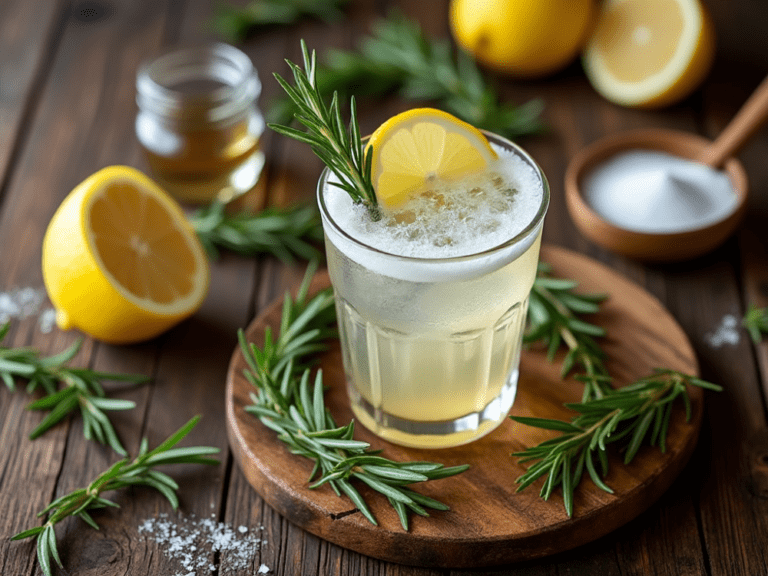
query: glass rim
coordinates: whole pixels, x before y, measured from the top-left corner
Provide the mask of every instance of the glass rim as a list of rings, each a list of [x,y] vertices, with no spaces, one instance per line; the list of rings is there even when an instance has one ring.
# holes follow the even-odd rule
[[[261,84],[250,57],[238,48],[222,42],[214,42],[205,44],[170,48],[155,55],[141,64],[136,75],[137,103],[139,108],[165,114],[172,113],[181,114],[185,107],[198,104],[208,108],[211,119],[222,119],[243,111],[258,97],[261,91]],[[170,87],[170,77],[176,82],[192,79],[211,79],[219,81],[222,85],[201,95],[191,95]],[[226,71],[228,75],[215,75],[210,72],[217,67]],[[168,72],[175,69],[174,75]]]
[[[495,143],[513,152],[529,164],[541,181],[542,187],[542,195],[537,212],[528,224],[514,236],[491,248],[469,254],[447,257],[430,257],[426,258],[396,254],[371,246],[348,233],[331,216],[325,204],[323,191],[331,174],[330,168],[325,167],[322,172],[317,187],[317,200],[323,220],[331,225],[335,233],[341,235],[344,239],[365,250],[372,251],[385,257],[408,262],[429,263],[452,263],[472,260],[499,253],[528,239],[542,224],[550,202],[550,190],[548,181],[542,169],[529,153],[518,145],[504,137],[489,131],[480,129],[482,133],[488,138],[490,143]],[[364,143],[368,137],[363,139]]]

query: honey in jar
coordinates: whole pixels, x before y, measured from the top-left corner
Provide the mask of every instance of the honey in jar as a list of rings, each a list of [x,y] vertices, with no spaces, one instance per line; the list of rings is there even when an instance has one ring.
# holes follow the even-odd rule
[[[233,46],[219,43],[212,45],[174,50],[166,53],[142,66],[137,75],[137,100],[136,135],[143,149],[153,180],[181,202],[203,204],[217,199],[226,202],[255,189],[264,164],[264,155],[258,143],[266,125],[256,103],[261,87],[257,73],[247,55]]]

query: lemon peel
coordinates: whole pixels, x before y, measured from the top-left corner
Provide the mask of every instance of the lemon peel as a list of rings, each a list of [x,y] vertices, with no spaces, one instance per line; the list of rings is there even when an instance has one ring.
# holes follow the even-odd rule
[[[395,207],[406,201],[410,195],[435,179],[454,180],[486,168],[497,156],[485,137],[479,130],[450,114],[434,108],[416,108],[399,114],[384,122],[371,136],[367,146],[373,149],[372,160],[372,181],[379,204],[388,207]]]
[[[673,104],[685,98],[699,86],[710,70],[715,54],[715,32],[710,16],[699,0],[606,0],[597,19],[595,29],[585,47],[583,61],[585,73],[595,90],[608,100],[627,107],[658,108]]]

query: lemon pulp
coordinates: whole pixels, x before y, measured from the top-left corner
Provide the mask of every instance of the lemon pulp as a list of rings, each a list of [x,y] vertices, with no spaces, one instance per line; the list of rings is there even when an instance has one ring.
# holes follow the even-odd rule
[[[209,286],[209,266],[203,249],[194,231],[176,202],[140,171],[124,166],[111,166],[92,175],[75,188],[64,200],[49,223],[43,242],[42,267],[45,285],[56,312],[57,323],[61,329],[77,328],[97,339],[114,343],[138,342],[157,336],[196,311],[202,303]]]
[[[392,117],[379,127],[370,138],[368,146],[373,148],[372,165],[372,177],[377,199],[384,206],[392,207],[400,205],[415,192],[436,179],[453,180],[485,169],[489,163],[496,159],[496,155],[484,135],[474,127],[445,112],[429,108],[421,108],[407,111]]]
[[[618,104],[634,107],[660,107],[679,101],[691,93],[705,77],[711,66],[714,53],[714,31],[707,12],[698,0],[608,0],[604,5],[584,52],[584,69],[593,87],[607,99]]]

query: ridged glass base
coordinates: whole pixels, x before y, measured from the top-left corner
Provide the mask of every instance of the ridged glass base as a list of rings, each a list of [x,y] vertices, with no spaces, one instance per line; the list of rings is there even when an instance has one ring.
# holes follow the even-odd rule
[[[351,383],[346,383],[352,409],[356,419],[367,428],[382,438],[393,443],[416,448],[447,448],[469,443],[491,432],[503,422],[512,406],[516,395],[518,378],[518,371],[514,370],[498,396],[490,401],[481,411],[470,413],[452,420],[432,421],[416,421],[404,419],[377,409],[361,396]]]

